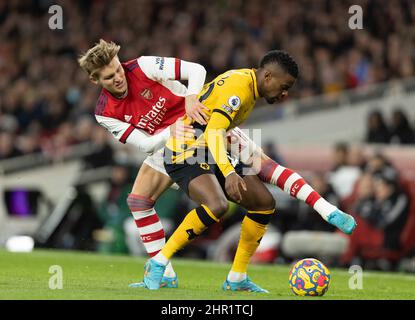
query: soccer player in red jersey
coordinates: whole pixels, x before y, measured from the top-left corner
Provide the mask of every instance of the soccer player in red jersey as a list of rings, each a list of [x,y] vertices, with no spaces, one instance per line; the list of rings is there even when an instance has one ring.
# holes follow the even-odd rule
[[[93,83],[102,87],[95,111],[96,120],[112,134],[120,142],[134,145],[140,150],[149,154],[140,169],[127,200],[146,250],[151,257],[157,254],[165,244],[165,233],[154,207],[155,202],[162,193],[173,184],[163,165],[163,148],[170,135],[185,136],[194,134],[194,128],[183,124],[180,118],[186,114],[202,125],[206,124],[208,119],[203,111],[206,107],[198,101],[197,96],[204,84],[206,72],[203,66],[175,58],[144,56],[123,63],[119,62],[118,53],[121,47],[112,42],[102,40],[79,58],[78,62]],[[350,217],[329,203],[316,192],[296,173],[274,162],[237,127],[228,133],[228,141],[240,146],[232,150],[250,150],[236,155],[242,162],[251,163],[259,162],[258,175],[263,181],[277,186],[292,196],[304,201],[313,208],[327,221],[346,233],[350,233]],[[177,277],[170,263],[166,269],[162,283],[163,287],[177,287]],[[188,80],[187,88],[178,80]]]
[[[203,66],[173,58],[145,56],[123,63],[119,62],[118,53],[121,47],[112,42],[102,40],[80,57],[78,61],[82,69],[87,72],[91,81],[102,88],[95,110],[95,116],[98,123],[104,127],[120,142],[132,144],[145,153],[151,154],[144,162],[139,171],[131,192],[127,200],[143,242],[145,249],[150,256],[157,254],[165,244],[165,233],[154,207],[155,200],[173,183],[165,171],[163,164],[162,148],[170,135],[193,135],[194,131],[191,126],[184,126],[180,119],[185,113],[201,123],[205,123],[205,115],[202,111],[204,107],[197,99],[197,95],[204,85],[206,72]],[[176,276],[170,264],[166,270],[166,277],[168,285],[177,286]],[[188,88],[177,80],[188,80]]]

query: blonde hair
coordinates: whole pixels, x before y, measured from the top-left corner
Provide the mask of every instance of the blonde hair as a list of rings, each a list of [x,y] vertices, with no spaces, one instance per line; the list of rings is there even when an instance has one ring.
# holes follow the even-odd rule
[[[92,77],[96,80],[98,78],[97,71],[103,67],[109,64],[112,60],[118,53],[121,47],[113,42],[107,42],[101,38],[98,44],[97,43],[85,53],[80,56],[78,60],[80,67]]]

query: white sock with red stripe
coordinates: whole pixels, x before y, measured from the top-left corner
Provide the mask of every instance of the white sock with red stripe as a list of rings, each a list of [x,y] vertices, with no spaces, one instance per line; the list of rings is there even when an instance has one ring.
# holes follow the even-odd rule
[[[262,181],[278,186],[282,190],[289,194],[293,197],[302,200],[319,213],[326,222],[330,213],[331,213],[338,208],[331,204],[323,198],[297,173],[278,164],[274,160],[269,159],[261,164],[261,170],[258,175]]]
[[[127,201],[129,207],[131,211],[140,234],[142,242],[149,256],[154,257],[163,247],[165,243],[165,232],[157,214],[154,208],[154,201],[148,198],[132,194],[129,194]],[[164,275],[168,277],[174,277],[175,273],[170,262],[166,268]]]

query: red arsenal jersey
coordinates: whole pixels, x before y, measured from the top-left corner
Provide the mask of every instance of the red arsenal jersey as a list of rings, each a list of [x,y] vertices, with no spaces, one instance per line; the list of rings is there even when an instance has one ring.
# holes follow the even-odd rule
[[[185,114],[185,103],[186,87],[177,80],[180,79],[180,59],[146,56],[126,62],[121,64],[123,65],[128,86],[128,93],[124,98],[118,99],[106,90],[102,89],[95,110],[95,115],[98,122],[105,127],[119,140],[124,143],[134,129],[139,129],[150,135],[157,133],[174,123],[177,118]]]

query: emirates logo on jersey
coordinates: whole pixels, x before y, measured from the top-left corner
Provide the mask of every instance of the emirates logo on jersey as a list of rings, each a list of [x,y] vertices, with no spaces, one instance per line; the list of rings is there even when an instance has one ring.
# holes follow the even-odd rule
[[[155,133],[156,127],[157,126],[159,126],[163,121],[164,116],[167,111],[167,110],[164,106],[167,100],[166,98],[160,97],[159,97],[158,101],[152,107],[150,111],[148,111],[145,115],[141,115],[140,118],[139,122],[137,123],[137,127],[146,130],[151,134]]]
[[[147,89],[145,89],[141,92],[141,96],[146,99],[149,100],[153,98],[153,92],[152,94],[151,90]]]
[[[128,122],[131,120],[132,116],[130,115],[124,115],[125,121]]]

